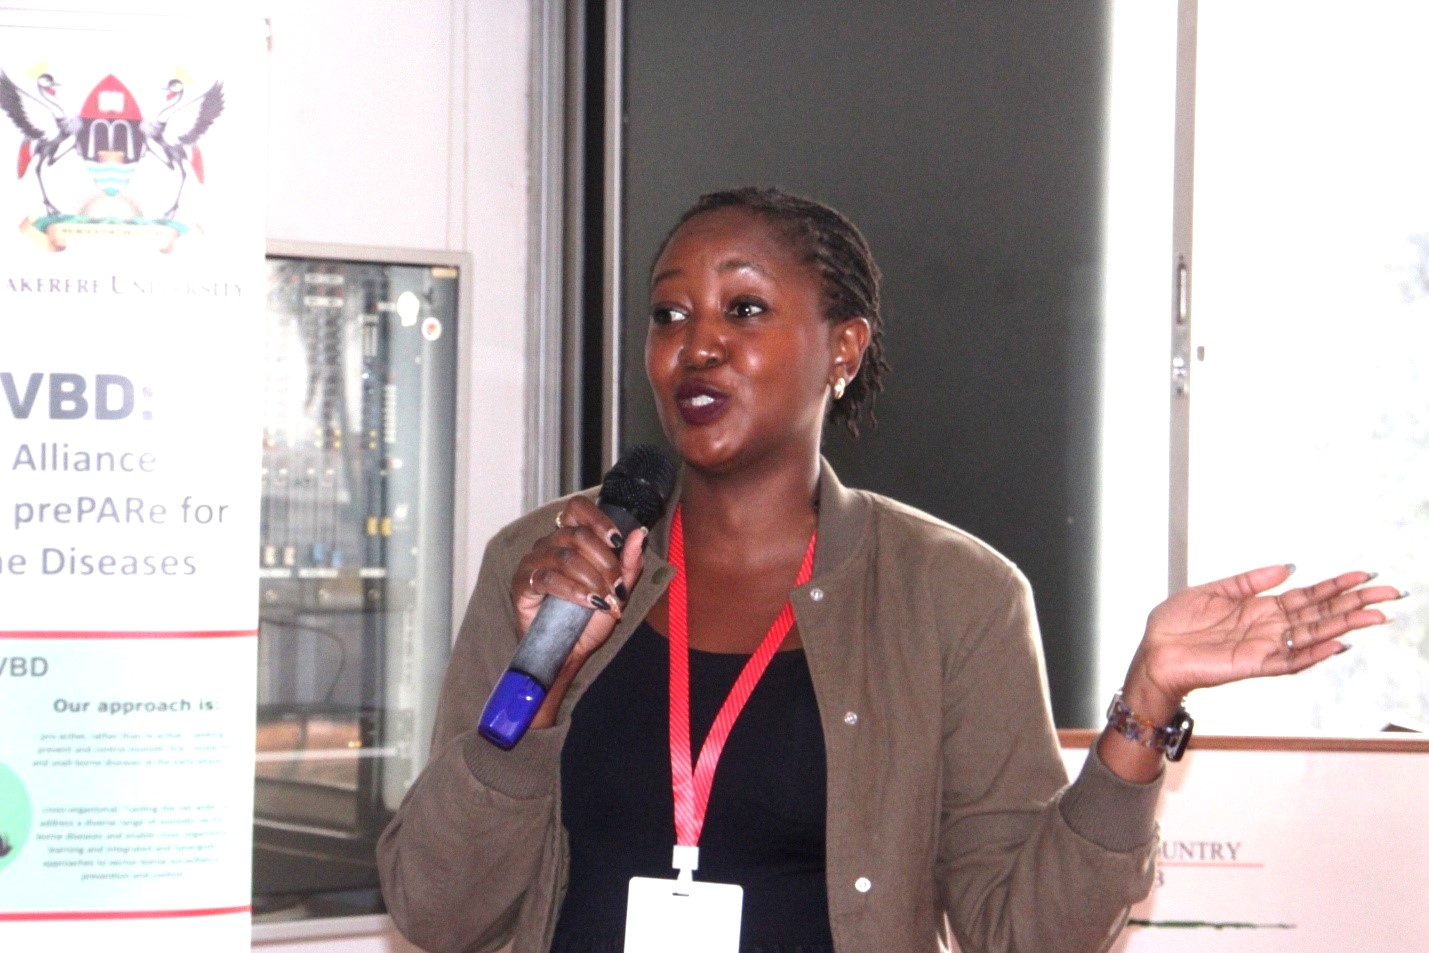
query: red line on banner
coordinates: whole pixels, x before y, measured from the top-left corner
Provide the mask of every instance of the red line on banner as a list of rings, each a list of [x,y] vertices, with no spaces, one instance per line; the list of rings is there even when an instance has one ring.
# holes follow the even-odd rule
[[[238,914],[251,912],[251,905],[227,907],[178,910],[138,911],[75,911],[0,913],[0,922],[146,919],[198,917]]]
[[[253,637],[258,634],[256,629],[243,630],[185,631],[162,632],[146,631],[0,631],[0,639],[69,639],[73,640],[94,639],[184,639]]]

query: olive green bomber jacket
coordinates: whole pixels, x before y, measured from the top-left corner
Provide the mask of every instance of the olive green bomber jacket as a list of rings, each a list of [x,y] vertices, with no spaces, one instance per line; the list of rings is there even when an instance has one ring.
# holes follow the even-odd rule
[[[1112,774],[1092,752],[1076,782],[1068,786],[1047,701],[1044,669],[1029,585],[1013,565],[982,542],[919,511],[871,493],[844,488],[826,462],[820,477],[819,533],[813,578],[790,593],[820,709],[827,754],[827,882],[832,933],[839,953],[932,953],[949,922],[964,953],[1089,953],[1111,945],[1130,906],[1150,889],[1156,837],[1154,815],[1159,783],[1131,785]],[[511,752],[502,752],[475,734],[474,725],[488,694],[516,648],[518,634],[508,591],[516,562],[552,527],[558,500],[512,523],[491,540],[445,677],[429,764],[407,795],[377,847],[384,896],[398,930],[429,953],[499,950],[510,941],[512,953],[547,953],[566,886],[567,854],[560,805],[560,753],[572,708],[662,593],[674,571],[665,560],[669,514],[652,532],[643,574],[612,637],[578,673],[553,728],[530,732]]]

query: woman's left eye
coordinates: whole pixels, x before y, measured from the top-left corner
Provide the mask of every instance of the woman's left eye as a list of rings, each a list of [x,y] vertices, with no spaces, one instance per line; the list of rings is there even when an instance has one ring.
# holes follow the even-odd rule
[[[766,306],[760,301],[749,299],[738,299],[730,304],[728,310],[731,315],[740,318],[749,318],[757,316],[766,310]]]

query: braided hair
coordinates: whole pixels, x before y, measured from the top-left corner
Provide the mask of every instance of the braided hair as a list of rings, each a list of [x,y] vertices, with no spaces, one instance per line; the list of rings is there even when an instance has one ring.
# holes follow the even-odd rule
[[[862,316],[870,325],[870,336],[858,374],[847,385],[842,397],[832,402],[830,418],[842,422],[856,438],[861,419],[877,425],[871,408],[888,367],[883,348],[879,285],[881,273],[861,232],[843,214],[820,202],[774,189],[753,186],[704,194],[679,219],[662,240],[654,258],[658,259],[679,227],[700,214],[726,208],[740,208],[767,219],[779,229],[823,279],[826,321],[835,322]]]

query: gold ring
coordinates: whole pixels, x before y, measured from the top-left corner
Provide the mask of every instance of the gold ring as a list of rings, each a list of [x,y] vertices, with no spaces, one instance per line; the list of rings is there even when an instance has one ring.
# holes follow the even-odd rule
[[[563,528],[562,519],[562,513],[558,512],[555,518],[555,524],[558,529]]]

